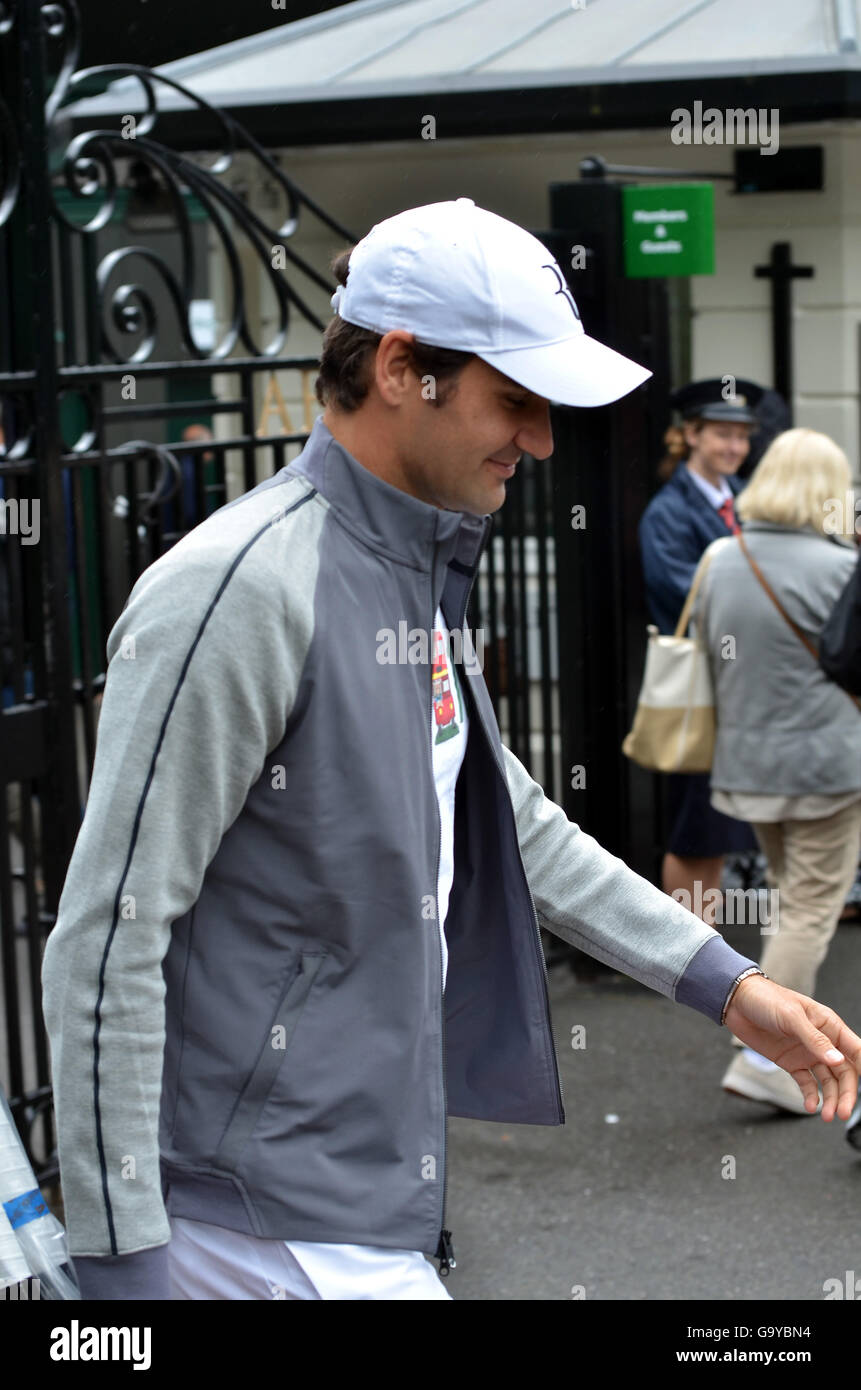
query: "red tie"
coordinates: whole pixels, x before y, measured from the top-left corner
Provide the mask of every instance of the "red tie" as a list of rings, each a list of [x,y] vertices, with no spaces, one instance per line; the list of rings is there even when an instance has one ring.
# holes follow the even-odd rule
[[[717,510],[728,530],[734,535],[738,534],[740,530],[734,511],[733,499],[731,496],[726,498]]]

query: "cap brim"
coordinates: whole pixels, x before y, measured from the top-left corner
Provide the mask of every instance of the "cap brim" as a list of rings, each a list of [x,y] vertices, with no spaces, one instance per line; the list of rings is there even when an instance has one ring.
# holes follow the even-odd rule
[[[579,334],[572,338],[546,346],[478,352],[481,359],[532,392],[558,404],[583,407],[602,406],[619,400],[654,375],[651,371],[585,334]]]

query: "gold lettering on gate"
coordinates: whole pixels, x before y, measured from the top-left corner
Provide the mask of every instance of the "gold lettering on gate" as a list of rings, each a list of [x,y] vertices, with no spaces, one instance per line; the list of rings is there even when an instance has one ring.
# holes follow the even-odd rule
[[[260,419],[256,432],[256,437],[264,437],[269,435],[268,422],[270,416],[274,413],[280,421],[282,428],[281,433],[290,434],[294,432],[288,409],[274,373],[272,373],[267,385],[261,410]]]

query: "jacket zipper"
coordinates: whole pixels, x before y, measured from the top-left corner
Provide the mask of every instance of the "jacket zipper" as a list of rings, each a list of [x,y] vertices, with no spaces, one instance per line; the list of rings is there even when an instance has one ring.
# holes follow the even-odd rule
[[[444,1279],[456,1265],[452,1233],[444,1227],[447,1186],[447,1096],[445,1062],[445,1018],[444,987],[441,993],[442,1070],[444,1109],[443,1191],[439,1241],[434,1257],[440,1261],[439,1273]],[[554,1046],[549,1004],[549,987],[537,912],[518,844],[518,857],[524,882],[527,888],[532,915],[535,947],[541,963],[546,1024],[552,1050]],[[480,712],[477,701],[472,701],[502,783],[507,789],[507,778]],[[564,1098],[554,1051],[552,1057],[560,1119],[564,1121]],[[478,562],[470,580],[462,610],[458,615],[458,627],[462,628],[469,599],[478,570]],[[441,850],[441,824],[437,805],[438,831],[436,866],[436,881],[438,889],[439,862]],[[442,945],[441,936],[443,925],[437,920],[442,985]],[[430,721],[433,726],[432,676],[431,675],[430,698]],[[433,747],[430,751],[432,781],[433,777]],[[491,527],[487,523],[484,538],[485,543]],[[479,563],[484,547],[484,542],[479,549]],[[437,895],[437,914],[440,902]]]
[[[438,833],[436,862],[437,923],[441,976],[441,1029],[442,1051],[441,1059],[443,1090],[443,1189],[440,1219],[440,1235],[434,1258],[439,1260],[439,1273],[441,1278],[448,1277],[450,1270],[456,1268],[456,1262],[453,1244],[453,1233],[445,1227],[445,1213],[447,1190],[447,1092],[445,1058],[446,1052],[444,986],[442,978],[443,959],[442,952],[442,935],[445,925],[439,921],[439,901],[438,894],[439,862],[441,854],[441,820],[437,800],[437,813]],[[466,594],[466,598],[458,617],[458,626],[462,628],[470,593],[474,584],[478,566],[476,563]],[[429,721],[432,730],[434,720],[432,670],[431,665]],[[433,766],[433,743],[430,747],[431,772],[436,801],[436,790]],[[432,570],[431,568],[430,591],[430,602],[432,609],[434,603]],[[492,526],[489,521],[485,523],[484,542]],[[435,608],[432,614],[432,623],[435,622],[436,613]],[[479,561],[484,544],[479,549]]]
[[[435,921],[440,967],[441,1033],[441,1066],[443,1101],[443,1151],[442,1155],[443,1181],[442,1199],[440,1215],[440,1236],[434,1257],[440,1261],[439,1274],[444,1278],[448,1276],[450,1269],[456,1267],[452,1242],[452,1233],[444,1228],[447,1185],[447,1090],[445,1057],[446,1053],[442,934],[445,925],[439,920],[439,900],[438,891],[441,850],[441,823],[433,763],[433,663],[429,661],[429,707],[425,726],[426,732],[430,729],[429,753],[431,776],[437,815],[437,846],[435,864],[434,886],[436,907]],[[431,620],[431,633],[434,628],[436,615],[434,610]],[[432,574],[430,584],[431,591],[430,598],[433,606]]]

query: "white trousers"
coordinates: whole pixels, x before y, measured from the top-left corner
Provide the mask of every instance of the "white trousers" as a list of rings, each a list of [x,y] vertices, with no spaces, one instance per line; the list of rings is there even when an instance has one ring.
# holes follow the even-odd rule
[[[171,1235],[169,1259],[172,1298],[176,1300],[276,1300],[299,1299],[358,1300],[452,1300],[435,1269],[420,1252],[355,1245],[336,1245],[262,1238],[186,1218],[170,1217]]]

